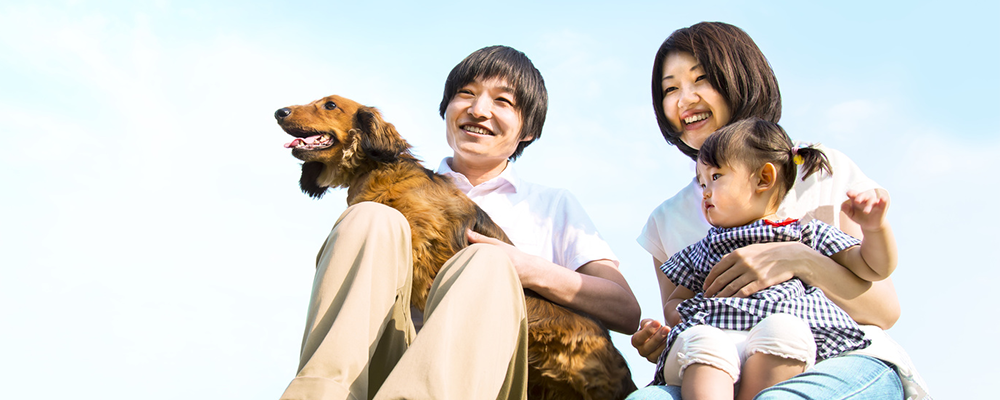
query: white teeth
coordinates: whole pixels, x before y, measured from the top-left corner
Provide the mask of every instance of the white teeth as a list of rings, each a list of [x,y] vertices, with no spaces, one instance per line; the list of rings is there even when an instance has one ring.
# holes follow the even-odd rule
[[[684,119],[684,124],[689,124],[706,119],[712,114],[705,112],[707,113],[701,113]]]
[[[492,137],[492,133],[488,130],[479,127],[473,126],[463,126],[462,129],[463,129],[470,132],[482,135],[491,135]]]

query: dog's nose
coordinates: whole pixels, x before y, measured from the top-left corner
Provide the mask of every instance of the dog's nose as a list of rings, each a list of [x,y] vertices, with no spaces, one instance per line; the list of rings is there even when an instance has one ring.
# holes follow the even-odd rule
[[[276,119],[282,119],[286,117],[291,114],[291,109],[286,107],[287,108],[282,108],[277,110],[274,115]]]

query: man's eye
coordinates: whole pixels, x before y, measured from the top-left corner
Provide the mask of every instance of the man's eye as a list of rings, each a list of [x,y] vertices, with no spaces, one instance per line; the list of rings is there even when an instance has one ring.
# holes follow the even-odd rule
[[[327,110],[333,110],[337,108],[337,106],[334,102],[330,101],[329,101],[324,104],[324,108]]]
[[[496,100],[499,102],[507,103],[509,105],[513,105],[513,103],[510,99],[503,97],[498,97]]]

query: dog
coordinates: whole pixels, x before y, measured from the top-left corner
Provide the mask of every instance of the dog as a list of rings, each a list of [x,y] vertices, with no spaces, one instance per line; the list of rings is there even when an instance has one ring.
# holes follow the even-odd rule
[[[405,216],[411,228],[413,271],[411,304],[423,311],[432,282],[443,264],[459,250],[469,245],[466,235],[467,229],[511,243],[501,228],[479,207],[453,184],[451,179],[425,168],[411,152],[411,147],[376,108],[364,106],[344,97],[332,95],[308,104],[281,108],[274,113],[280,128],[295,138],[285,146],[292,149],[292,155],[303,162],[299,184],[302,192],[319,199],[329,188],[347,188],[348,206],[365,201],[374,201],[395,208]],[[568,399],[623,399],[636,388],[625,360],[612,343],[609,332],[599,321],[549,301],[526,289],[525,299],[528,322],[528,397],[532,399],[557,400]]]

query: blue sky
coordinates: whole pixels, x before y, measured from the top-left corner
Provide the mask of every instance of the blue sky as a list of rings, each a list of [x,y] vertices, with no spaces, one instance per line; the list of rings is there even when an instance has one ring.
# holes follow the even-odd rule
[[[1000,129],[994,119],[1000,110],[1000,5],[994,2],[838,2],[826,5],[785,2],[534,2],[198,2],[166,1],[17,1],[0,4],[0,318],[4,325],[0,369],[1,397],[174,399],[178,397],[276,399],[295,372],[316,250],[345,205],[342,192],[314,202],[297,190],[298,164],[281,145],[288,139],[273,121],[273,110],[336,93],[382,109],[432,168],[448,153],[437,108],[447,72],[470,51],[502,43],[523,50],[543,73],[551,97],[544,135],[517,161],[519,172],[529,180],[574,191],[612,247],[648,318],[660,315],[652,262],[635,240],[651,209],[687,183],[694,165],[660,138],[650,105],[649,77],[655,50],[672,30],[705,20],[729,21],[747,31],[767,55],[778,77],[784,101],[782,124],[795,139],[820,142],[843,151],[893,194],[890,215],[901,251],[900,266],[893,275],[904,313],[890,334],[907,349],[937,398],[982,398],[994,393],[984,378],[998,374],[992,283],[999,280],[992,227],[1000,223],[994,204],[1000,196],[994,160],[1000,155]],[[625,335],[614,335],[641,385],[651,377],[652,365],[635,356]]]

